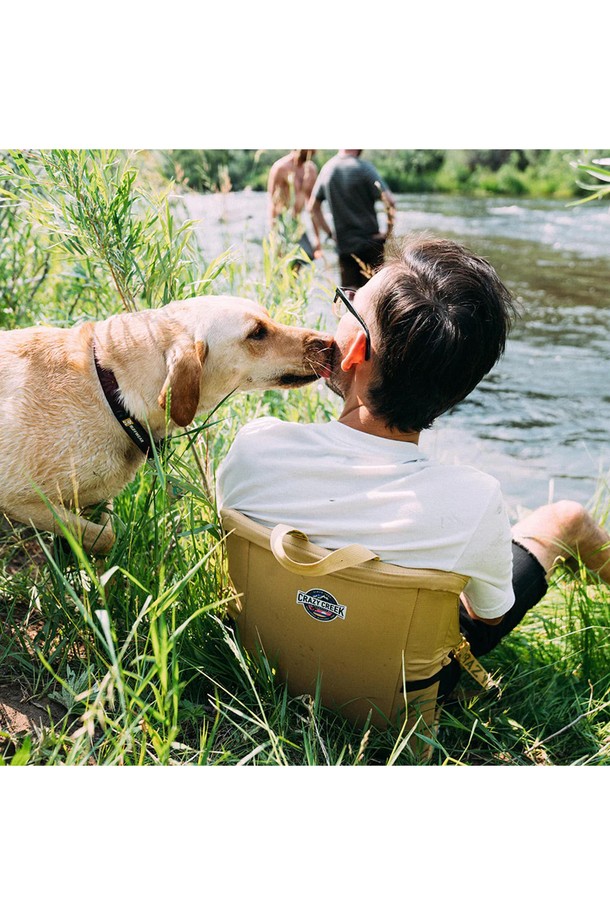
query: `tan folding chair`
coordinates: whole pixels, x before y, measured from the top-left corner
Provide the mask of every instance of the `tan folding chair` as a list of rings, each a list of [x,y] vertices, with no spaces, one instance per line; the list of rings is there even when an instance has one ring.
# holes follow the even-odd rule
[[[232,510],[222,511],[230,575],[237,596],[232,610],[243,645],[251,654],[261,649],[293,695],[315,695],[319,680],[321,704],[338,711],[355,724],[364,723],[369,713],[375,726],[402,725],[407,717],[405,734],[413,730],[409,743],[419,759],[428,759],[433,745],[418,735],[436,735],[438,681],[442,668],[454,655],[482,685],[490,685],[491,679],[471,654],[459,630],[459,595],[469,579],[462,575],[434,570],[415,570],[384,563],[365,547],[353,544],[331,552],[311,543],[303,533],[281,524],[271,530]]]

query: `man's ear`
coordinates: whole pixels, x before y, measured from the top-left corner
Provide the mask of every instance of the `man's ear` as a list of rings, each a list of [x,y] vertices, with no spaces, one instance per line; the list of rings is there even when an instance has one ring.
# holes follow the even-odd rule
[[[186,426],[191,423],[195,416],[199,402],[203,367],[206,353],[205,345],[201,340],[194,343],[189,341],[186,345],[178,345],[167,352],[166,357],[168,373],[158,399],[159,404],[164,410],[166,407],[168,390],[171,389],[170,398],[170,415],[173,422],[180,426]]]
[[[364,331],[358,331],[346,350],[340,364],[342,371],[347,372],[349,369],[366,361],[366,336]]]

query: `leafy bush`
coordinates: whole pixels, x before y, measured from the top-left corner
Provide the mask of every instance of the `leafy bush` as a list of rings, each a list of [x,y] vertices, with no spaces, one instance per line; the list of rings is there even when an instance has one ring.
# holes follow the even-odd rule
[[[578,161],[570,163],[578,171],[577,183],[583,192],[587,192],[588,196],[581,202],[586,202],[592,200],[602,199],[610,194],[610,157],[605,155],[599,158],[593,158],[592,161]],[[592,178],[594,183],[590,182]]]
[[[368,150],[363,153],[364,157],[373,163],[389,186],[396,193],[417,193],[435,190],[435,177],[445,161],[446,152],[442,150],[423,149],[425,150]]]
[[[231,190],[242,190],[249,187],[255,190],[266,190],[268,173],[271,166],[276,159],[286,154],[290,150],[204,150],[183,149],[165,151],[163,173],[170,179],[186,185],[193,190],[219,192]]]
[[[24,319],[32,320],[48,279],[51,257],[50,252],[41,242],[32,225],[22,219],[20,215],[18,202],[9,195],[14,183],[9,173],[0,178],[0,234],[2,241],[0,248],[0,327],[13,328]],[[0,164],[9,161],[8,155],[0,152]]]

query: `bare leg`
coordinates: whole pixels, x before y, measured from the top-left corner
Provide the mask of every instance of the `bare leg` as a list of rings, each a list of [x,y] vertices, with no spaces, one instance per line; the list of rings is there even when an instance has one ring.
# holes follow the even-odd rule
[[[583,506],[576,502],[565,500],[538,508],[512,528],[513,539],[521,543],[537,557],[547,572],[547,578],[558,559],[580,558],[587,568],[598,574],[603,581],[610,584],[610,535],[597,525]]]

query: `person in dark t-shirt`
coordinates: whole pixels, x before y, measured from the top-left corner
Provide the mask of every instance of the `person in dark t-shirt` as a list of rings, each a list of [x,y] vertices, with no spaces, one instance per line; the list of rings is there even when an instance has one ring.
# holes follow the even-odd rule
[[[313,188],[308,206],[314,229],[314,250],[320,253],[320,230],[335,241],[339,258],[342,285],[351,288],[359,288],[367,282],[376,267],[382,263],[387,233],[380,231],[375,205],[378,200],[382,200],[386,209],[390,229],[395,202],[391,192],[372,164],[360,158],[361,150],[342,150],[323,166]],[[333,220],[334,232],[327,222],[322,207],[323,200],[327,202]]]

